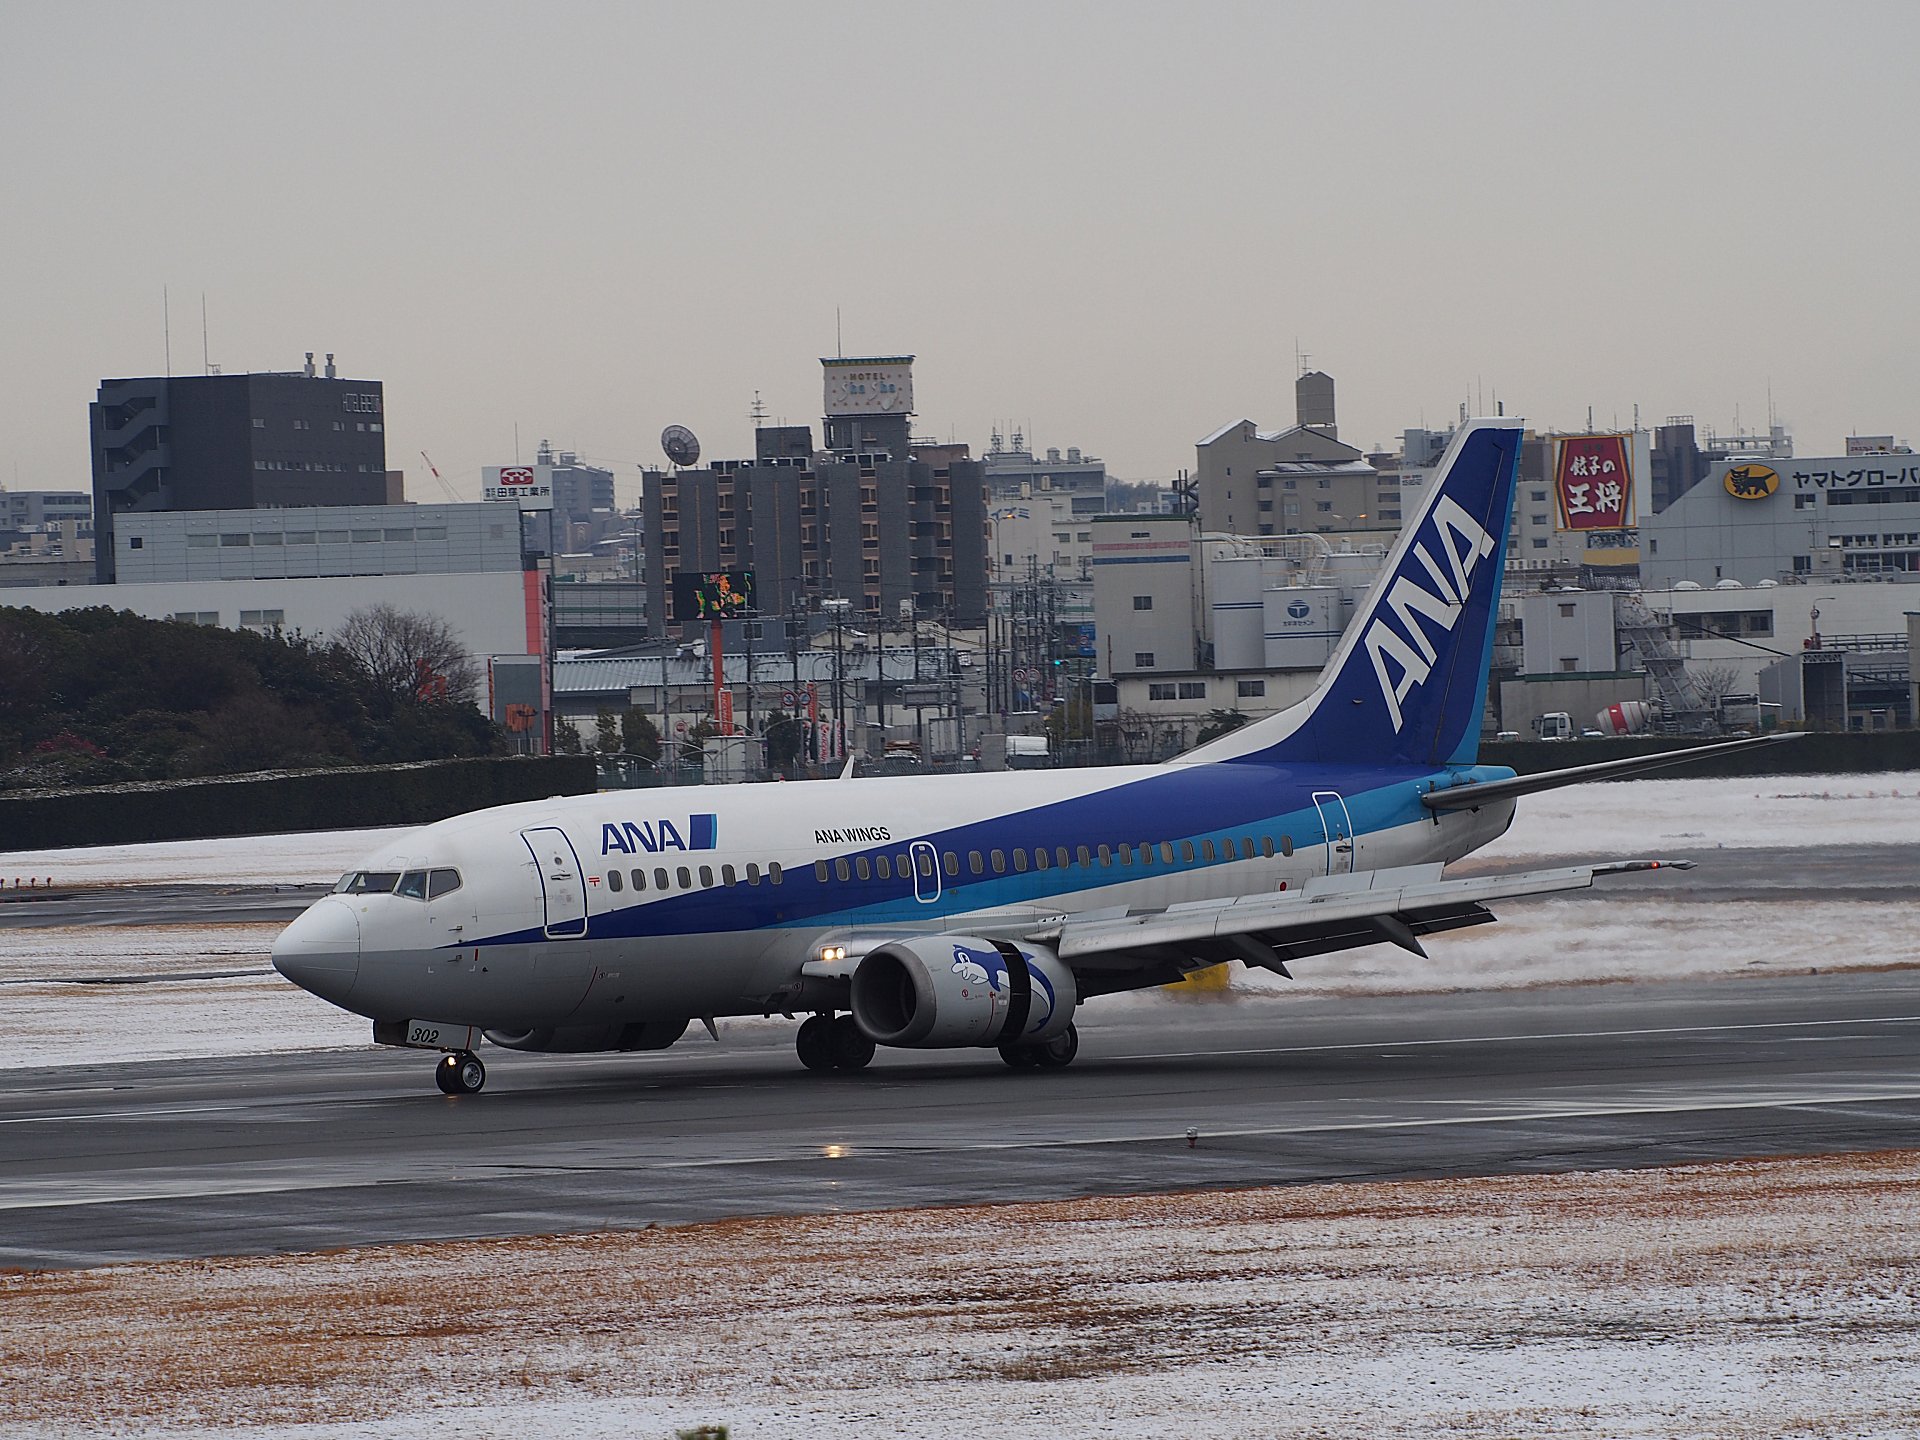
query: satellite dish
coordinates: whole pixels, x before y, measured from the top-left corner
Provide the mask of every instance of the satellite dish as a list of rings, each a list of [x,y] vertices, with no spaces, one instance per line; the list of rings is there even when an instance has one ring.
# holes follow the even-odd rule
[[[660,443],[669,460],[677,467],[689,467],[697,464],[700,454],[700,446],[696,436],[687,428],[678,424],[668,426],[662,433]]]

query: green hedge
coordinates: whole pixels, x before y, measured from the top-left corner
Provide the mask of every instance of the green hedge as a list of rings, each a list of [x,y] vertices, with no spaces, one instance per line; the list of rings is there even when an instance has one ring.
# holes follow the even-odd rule
[[[1652,772],[1652,778],[1708,778],[1781,774],[1838,774],[1920,770],[1920,730],[1857,733],[1806,733],[1793,740]],[[1560,742],[1526,741],[1481,743],[1478,757],[1483,764],[1509,766],[1522,775],[1628,757],[1691,748],[1706,741],[1670,737],[1611,737]]]
[[[288,772],[0,795],[0,851],[82,846],[425,823],[493,805],[595,791],[595,761],[590,755],[459,759],[401,765]]]

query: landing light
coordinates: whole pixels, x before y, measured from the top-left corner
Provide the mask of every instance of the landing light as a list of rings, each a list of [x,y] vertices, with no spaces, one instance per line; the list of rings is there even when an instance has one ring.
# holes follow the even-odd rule
[[[845,1158],[849,1148],[841,1144],[829,1144],[823,1148],[823,1157],[829,1159],[836,1159]]]
[[[823,962],[832,963],[844,960],[848,954],[845,946],[824,946],[820,951],[820,958]]]

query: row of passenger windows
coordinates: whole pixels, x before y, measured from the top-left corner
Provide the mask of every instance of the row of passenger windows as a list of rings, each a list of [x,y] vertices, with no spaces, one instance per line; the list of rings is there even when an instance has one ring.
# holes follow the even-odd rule
[[[1212,840],[1109,845],[1002,850],[968,851],[965,862],[970,875],[1006,874],[1010,866],[1015,873],[1079,867],[1122,867],[1185,864],[1274,856],[1277,842],[1270,836]],[[816,880],[826,882],[830,875],[840,881],[912,877],[916,862],[903,852],[895,856],[860,857],[815,861]],[[961,856],[955,851],[946,851],[939,860],[946,877],[960,876]],[[916,852],[919,875],[931,878],[934,872],[934,853],[930,848]],[[1293,855],[1292,837],[1281,836],[1278,842],[1278,854]]]
[[[1203,863],[1294,854],[1292,836],[1242,836],[1211,840],[1068,847],[1062,846],[967,852],[965,862],[970,875],[1018,873],[1080,867],[1124,867]],[[783,884],[783,867],[777,861],[764,867],[749,862],[741,873],[733,864],[707,865],[607,871],[606,882],[611,892],[708,888],[716,886]],[[916,867],[921,878],[935,875],[935,852],[930,847],[920,851],[815,861],[817,882],[913,878]],[[959,877],[962,861],[958,852],[946,851],[938,862],[947,877]]]
[[[672,871],[665,867],[655,867],[651,873],[651,889],[664,891],[674,888],[687,889],[695,888],[695,867],[681,866]],[[609,870],[606,877],[609,890],[620,894],[629,882],[634,891],[643,892],[649,889],[649,871],[634,867],[624,880],[621,871]],[[783,880],[782,866],[775,862],[767,865],[764,872],[758,863],[748,863],[744,868],[744,884],[757,887],[764,882],[779,886]],[[723,864],[719,869],[718,884],[732,886],[741,883],[742,875],[733,864]],[[709,888],[716,884],[715,868],[709,864],[697,867],[698,887]]]

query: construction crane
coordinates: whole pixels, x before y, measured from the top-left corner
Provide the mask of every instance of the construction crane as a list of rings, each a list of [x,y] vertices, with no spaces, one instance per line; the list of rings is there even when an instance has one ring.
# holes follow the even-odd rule
[[[420,453],[433,477],[450,501],[460,503],[460,497],[444,479],[426,451],[422,449]]]

